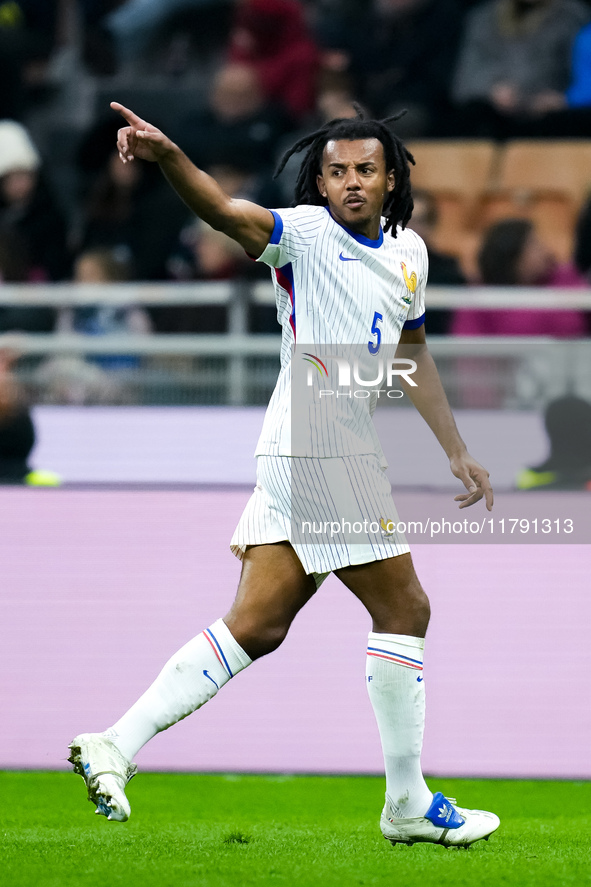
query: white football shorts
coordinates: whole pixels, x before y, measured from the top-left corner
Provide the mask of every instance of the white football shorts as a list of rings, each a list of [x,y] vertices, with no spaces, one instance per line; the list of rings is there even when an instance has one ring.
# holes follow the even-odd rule
[[[308,575],[313,573],[318,587],[331,571],[347,566],[366,563],[400,555],[410,550],[405,537],[398,529],[399,518],[392,498],[390,482],[376,454],[326,458],[306,458],[282,456],[257,456],[257,484],[249,500],[230,543],[232,552],[240,559],[248,546],[290,541]]]

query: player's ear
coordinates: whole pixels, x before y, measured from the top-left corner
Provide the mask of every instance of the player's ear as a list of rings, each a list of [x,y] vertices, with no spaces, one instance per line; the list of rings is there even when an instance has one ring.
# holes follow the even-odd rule
[[[390,170],[387,174],[387,190],[390,192],[394,190],[395,184],[395,180],[394,171]]]
[[[325,198],[327,198],[327,192],[323,177],[321,175],[317,175],[316,182],[317,182],[317,186],[321,195]]]

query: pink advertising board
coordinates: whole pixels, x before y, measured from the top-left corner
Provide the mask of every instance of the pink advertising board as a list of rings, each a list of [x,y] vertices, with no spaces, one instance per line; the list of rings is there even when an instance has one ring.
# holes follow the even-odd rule
[[[227,610],[238,580],[239,566],[227,543],[250,491],[245,486],[221,490],[34,490],[0,487],[0,768],[66,768],[67,743],[77,732],[105,729],[141,693],[170,654]],[[423,767],[433,775],[590,778],[591,713],[587,703],[591,656],[588,638],[591,610],[589,580],[591,547],[587,544],[414,544],[412,556],[434,609],[425,654],[428,713]],[[161,770],[380,773],[382,765],[379,740],[364,682],[366,636],[370,626],[363,608],[332,576],[297,619],[284,646],[233,680],[210,704],[145,747],[137,756],[140,768]]]

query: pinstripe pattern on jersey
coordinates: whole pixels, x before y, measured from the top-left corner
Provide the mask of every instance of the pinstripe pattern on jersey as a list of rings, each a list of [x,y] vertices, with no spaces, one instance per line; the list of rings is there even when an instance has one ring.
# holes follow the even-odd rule
[[[330,420],[312,428],[314,416],[309,416],[311,431],[308,451],[294,453],[292,446],[291,362],[296,330],[298,341],[309,346],[307,350],[315,353],[318,345],[367,345],[375,312],[382,314],[382,345],[396,346],[403,329],[421,325],[424,314],[424,292],[427,274],[427,253],[422,241],[413,231],[398,229],[397,238],[381,234],[378,241],[369,241],[339,225],[325,207],[301,206],[290,209],[275,210],[276,224],[272,240],[276,238],[279,216],[283,226],[278,242],[271,242],[258,259],[279,270],[272,274],[275,289],[279,320],[283,330],[279,377],[268,408],[255,455],[298,455],[332,457],[360,453],[359,445],[351,443],[356,436],[366,441],[360,451],[383,456],[371,419],[377,398],[377,393],[365,402],[362,410],[353,411],[341,401]],[[408,288],[402,272],[401,259],[410,274],[417,273],[417,286],[414,295]],[[340,254],[356,261],[342,261]],[[284,274],[289,265],[291,278]],[[359,433],[352,433],[357,425]]]

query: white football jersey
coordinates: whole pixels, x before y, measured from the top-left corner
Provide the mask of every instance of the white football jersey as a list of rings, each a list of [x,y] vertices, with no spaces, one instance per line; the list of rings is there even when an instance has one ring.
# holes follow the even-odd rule
[[[322,403],[310,404],[305,416],[292,417],[292,362],[305,356],[322,377],[313,381],[327,389],[337,384],[334,375],[337,361],[322,360],[322,355],[330,355],[330,346],[356,346],[352,352],[365,354],[369,363],[358,372],[365,379],[370,379],[377,357],[393,357],[403,329],[419,328],[424,322],[424,297],[428,266],[426,246],[413,230],[398,228],[396,239],[380,230],[378,240],[371,240],[344,227],[334,220],[327,207],[302,205],[298,207],[273,211],[275,226],[269,243],[258,260],[271,266],[279,319],[282,328],[281,367],[277,383],[268,407],[255,455],[329,457],[373,453],[384,459],[371,418],[378,398],[377,389],[363,399],[344,396],[321,398]],[[297,435],[292,435],[292,418],[297,418]]]

